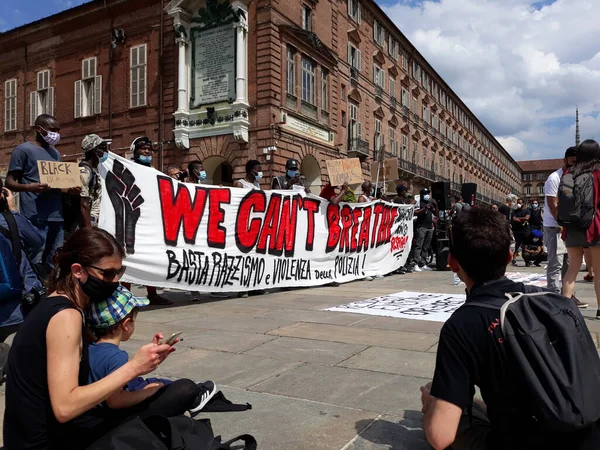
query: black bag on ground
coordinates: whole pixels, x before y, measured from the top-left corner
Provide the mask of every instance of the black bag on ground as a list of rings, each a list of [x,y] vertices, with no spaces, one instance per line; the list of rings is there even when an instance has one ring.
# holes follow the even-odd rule
[[[257,445],[255,438],[250,435],[241,435],[229,441],[221,442],[220,436],[215,437],[209,419],[196,420],[185,416],[180,416],[169,418],[162,416],[152,416],[144,419],[137,417],[131,419],[110,432],[90,446],[87,450],[221,450],[230,450],[232,445],[239,441],[244,442],[243,450],[257,450]]]
[[[600,419],[600,358],[584,319],[572,300],[554,293],[537,291],[526,293],[507,293],[505,298],[488,298],[488,302],[467,302],[464,306],[475,306],[499,310],[501,327],[507,349],[508,375],[515,389],[514,394],[518,414],[523,417],[529,417],[543,427],[563,432],[575,431],[591,425]]]
[[[589,172],[574,177],[572,173],[565,173],[561,178],[557,196],[558,200],[557,220],[559,224],[567,228],[587,230],[592,223],[596,208],[594,201],[594,178],[593,173]]]

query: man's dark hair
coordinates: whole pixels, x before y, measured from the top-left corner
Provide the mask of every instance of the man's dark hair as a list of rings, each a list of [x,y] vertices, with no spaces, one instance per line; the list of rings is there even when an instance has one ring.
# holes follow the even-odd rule
[[[462,195],[457,195],[454,197],[456,202],[462,202],[463,200],[463,199]]]
[[[246,174],[250,174],[251,170],[252,172],[256,166],[260,165],[260,162],[257,160],[248,160],[245,166],[245,172]]]
[[[167,168],[167,172],[171,171],[172,170],[178,170],[178,171],[180,170],[178,166],[174,164],[169,164]]]
[[[201,165],[203,165],[202,161],[198,160],[193,160],[195,161],[191,161],[188,165],[188,170],[191,174],[192,172],[196,166]]]
[[[582,142],[579,146],[577,152],[577,161],[572,170],[573,176],[576,177],[581,174],[586,173],[590,173],[600,169],[600,145],[594,140],[589,139]]]
[[[578,147],[576,146],[570,146],[566,151],[564,157],[565,159],[569,157],[576,156],[577,156],[578,151]]]
[[[509,256],[511,242],[509,224],[505,217],[490,209],[480,208],[474,208],[458,216],[453,221],[450,237],[450,252],[466,273],[477,284],[498,279],[504,276]]]
[[[47,114],[41,114],[36,118],[34,126],[37,127],[39,126],[46,129],[48,125],[49,122],[53,121],[57,121],[57,120],[54,116]]]

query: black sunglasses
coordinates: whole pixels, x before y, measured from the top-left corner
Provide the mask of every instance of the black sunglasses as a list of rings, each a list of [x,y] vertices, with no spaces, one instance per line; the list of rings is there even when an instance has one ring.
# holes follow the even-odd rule
[[[111,281],[115,279],[120,280],[126,270],[126,266],[123,266],[117,269],[110,268],[108,269],[103,269],[92,265],[88,265],[84,267],[89,267],[94,269],[98,271],[102,274],[104,281]]]

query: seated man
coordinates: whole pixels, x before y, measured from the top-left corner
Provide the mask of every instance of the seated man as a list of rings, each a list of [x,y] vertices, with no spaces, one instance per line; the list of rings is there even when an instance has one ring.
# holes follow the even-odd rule
[[[523,258],[527,267],[531,266],[532,262],[536,267],[540,267],[541,263],[542,262],[547,260],[547,255],[544,251],[543,242],[543,233],[538,229],[534,229],[523,239]]]
[[[598,422],[586,428],[567,433],[548,428],[527,414],[527,404],[521,404],[515,394],[515,387],[507,375],[508,369],[507,350],[499,323],[500,311],[483,306],[459,307],[441,329],[433,382],[421,389],[424,418],[423,425],[427,440],[436,449],[519,450],[556,449],[567,450],[600,449],[600,428]],[[511,260],[509,223],[501,214],[482,208],[476,208],[458,216],[453,223],[450,239],[449,265],[466,285],[467,297],[466,302],[475,301],[479,303],[491,302],[498,297],[504,299],[506,293],[523,291],[525,287],[504,277],[506,266]],[[474,401],[475,386],[479,387],[485,404]],[[580,345],[574,341],[568,345]],[[587,367],[578,367],[582,372]]]

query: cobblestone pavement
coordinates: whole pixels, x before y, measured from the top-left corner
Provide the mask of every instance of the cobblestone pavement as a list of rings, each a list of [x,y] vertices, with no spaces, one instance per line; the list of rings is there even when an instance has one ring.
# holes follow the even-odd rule
[[[216,434],[226,437],[251,432],[258,440],[260,449],[277,450],[374,450],[429,449],[422,432],[419,387],[428,382],[433,373],[438,336],[442,323],[322,311],[326,308],[354,301],[402,291],[462,293],[464,288],[453,285],[452,272],[433,272],[387,276],[382,280],[353,282],[336,287],[298,289],[242,298],[216,299],[207,296],[199,302],[191,302],[189,294],[182,292],[166,292],[175,305],[162,308],[148,308],[139,315],[133,340],[124,344],[123,348],[131,353],[150,340],[154,333],[160,331],[167,335],[182,330],[184,340],[177,345],[177,351],[157,370],[157,376],[186,377],[198,381],[210,379],[234,402],[251,403],[254,409],[245,412],[209,414]],[[590,303],[588,325],[597,343],[600,321],[594,320],[596,306],[592,284],[581,282],[577,285],[577,296]],[[542,269],[516,267],[509,270],[542,273]],[[2,389],[1,410],[4,403]]]

